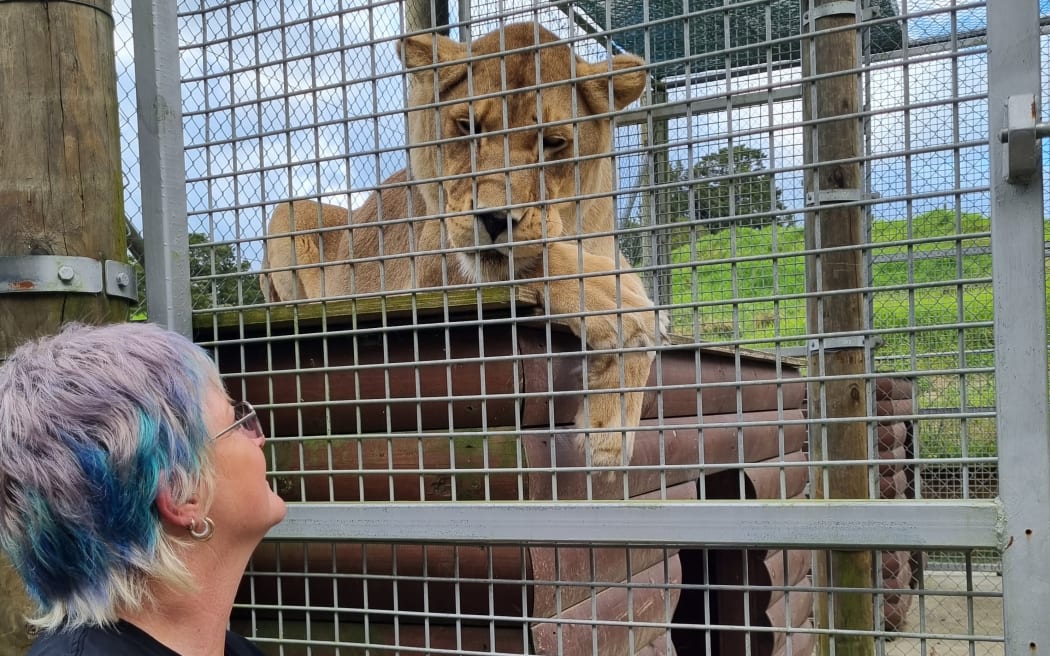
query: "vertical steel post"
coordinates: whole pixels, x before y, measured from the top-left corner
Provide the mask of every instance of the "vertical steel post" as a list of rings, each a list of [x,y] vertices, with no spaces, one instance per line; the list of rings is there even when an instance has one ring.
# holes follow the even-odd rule
[[[1050,606],[1050,423],[1047,402],[1046,264],[1044,259],[1043,170],[1039,163],[1039,141],[1015,139],[1007,146],[1000,137],[1004,128],[1017,127],[1016,101],[1027,96],[1026,118],[1034,125],[1039,116],[1039,10],[1036,0],[995,3],[988,11],[988,121],[991,134],[991,218],[992,286],[995,301],[995,380],[999,450],[999,486],[1005,517],[1003,564],[1003,588],[1007,654],[1042,654],[1050,651],[1050,624],[1046,620],[1046,611]],[[1034,157],[1035,170],[1028,183],[1009,183],[1005,176],[1017,174],[1003,160],[1008,146],[1015,154]]]
[[[1050,605],[1050,422],[1048,418],[1048,387],[1042,166],[1038,166],[1039,140],[1011,139],[1010,148],[1034,148],[1036,171],[1028,183],[1014,184],[1005,179],[1009,172],[1000,135],[1007,123],[1009,99],[1029,95],[1024,112],[1033,123],[1038,121],[1040,89],[1040,28],[1038,0],[1019,0],[997,3],[988,12],[988,62],[992,211],[993,288],[994,292],[999,484],[1005,519],[1003,570],[1006,654],[1033,654],[1050,652],[1050,624],[1046,620],[1046,610]]]
[[[175,1],[162,0],[133,0],[132,4],[140,157],[141,191],[147,296],[147,311],[149,320],[189,336],[192,328],[183,131],[178,43],[178,24]]]

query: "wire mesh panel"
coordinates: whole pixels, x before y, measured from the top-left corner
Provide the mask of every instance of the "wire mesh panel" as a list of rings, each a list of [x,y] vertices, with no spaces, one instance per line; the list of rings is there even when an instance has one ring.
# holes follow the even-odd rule
[[[182,89],[190,279],[196,341],[212,349],[234,397],[251,399],[265,420],[273,484],[296,512],[336,508],[332,523],[291,523],[258,550],[241,588],[232,623],[270,653],[597,654],[1004,654],[1003,599],[996,537],[943,538],[937,519],[993,510],[998,485],[990,211],[987,10],[984,2],[881,0],[858,4],[773,0],[356,3],[287,0],[281,3],[179,2],[177,23]],[[878,504],[871,532],[839,530],[848,510],[798,540],[779,515],[841,497]],[[456,513],[457,505],[532,518],[535,524],[513,527]],[[716,523],[705,533],[703,509],[739,508],[741,529]],[[606,511],[652,510],[653,523],[595,520]],[[859,625],[839,621],[858,598],[868,614]],[[846,433],[860,447],[845,459],[834,449]],[[851,242],[835,241],[848,221]],[[411,533],[413,520],[434,535]]]

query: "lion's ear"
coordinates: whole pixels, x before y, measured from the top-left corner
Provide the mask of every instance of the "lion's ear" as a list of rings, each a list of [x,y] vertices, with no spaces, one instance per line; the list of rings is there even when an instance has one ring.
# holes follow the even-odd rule
[[[636,56],[628,54],[620,54],[612,57],[612,68],[614,72],[612,80],[614,101],[616,110],[622,109],[639,98],[643,92],[648,78],[647,72],[639,67],[644,66],[644,60]]]
[[[439,89],[443,90],[466,75],[466,46],[454,40],[440,35],[423,34],[404,38],[398,45],[398,54],[406,69],[414,75],[424,75],[428,84],[433,82],[433,67],[437,67]]]
[[[596,79],[585,83],[587,91],[601,107],[608,106],[609,89],[611,85],[613,106],[616,111],[622,109],[639,98],[644,90],[648,77],[647,72],[641,68],[644,64],[644,60],[632,54],[618,54],[608,61],[599,62],[595,64],[586,64],[582,71],[578,64],[578,70],[589,75],[600,75],[605,72],[609,77]]]

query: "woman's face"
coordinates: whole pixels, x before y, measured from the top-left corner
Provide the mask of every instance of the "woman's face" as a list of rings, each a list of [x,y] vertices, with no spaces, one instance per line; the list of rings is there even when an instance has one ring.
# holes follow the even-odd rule
[[[254,547],[270,528],[280,522],[286,514],[285,502],[272,490],[266,479],[266,462],[262,448],[265,440],[243,424],[215,439],[213,460],[215,472],[211,506],[208,515],[215,523],[217,538],[221,531],[235,541],[244,541]],[[205,400],[205,421],[211,435],[217,435],[236,421],[233,407],[223,390],[212,389]]]

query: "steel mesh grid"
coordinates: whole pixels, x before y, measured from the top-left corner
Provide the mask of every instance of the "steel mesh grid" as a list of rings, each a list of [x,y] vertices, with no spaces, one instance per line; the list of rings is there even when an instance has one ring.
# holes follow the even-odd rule
[[[928,354],[923,351],[927,348],[918,337],[933,334],[935,339],[938,333],[944,332],[950,340],[954,338],[959,344],[968,344],[981,341],[983,332],[991,332],[986,319],[974,318],[974,316],[964,316],[963,311],[977,305],[983,300],[980,292],[981,285],[987,282],[987,275],[966,272],[934,280],[934,288],[945,287],[951,289],[956,309],[960,311],[954,321],[941,320],[939,323],[934,323],[931,330],[924,326],[922,330],[916,330],[918,316],[914,314],[917,308],[910,309],[912,322],[902,327],[891,326],[891,328],[902,328],[901,330],[887,330],[884,335],[892,335],[895,331],[909,336],[909,358],[912,360],[906,364],[896,364],[891,356],[880,356],[880,364],[888,363],[893,370],[905,373],[924,372],[931,368],[935,373],[919,376],[918,382],[920,390],[926,381],[931,389],[937,389],[940,396],[935,399],[950,398],[953,395],[978,399],[990,387],[990,364],[974,364],[974,357],[967,351],[965,361],[957,360],[950,364],[937,365],[938,352]],[[960,219],[965,220],[968,207],[981,208],[982,190],[978,184],[975,188],[964,188],[958,181],[966,177],[966,167],[972,167],[972,159],[959,154],[972,147],[979,152],[984,144],[962,144],[957,148],[945,143],[935,143],[933,153],[927,160],[921,156],[930,154],[908,145],[902,149],[904,152],[902,156],[903,168],[910,173],[913,170],[933,164],[943,170],[954,170],[954,173],[934,179],[934,186],[940,185],[940,191],[935,190],[933,192],[916,191],[910,185],[906,191],[895,195],[896,201],[902,200],[906,207],[909,234],[924,222],[923,212],[917,211],[915,206],[943,195],[945,189],[951,189],[952,193],[944,198],[960,204],[963,209],[955,208],[956,222],[947,240],[936,240],[949,242],[948,250],[955,250],[957,259],[964,260],[957,255],[960,248],[965,250],[967,256],[972,245],[979,249],[986,243],[981,240],[987,237],[987,229],[984,230],[961,226]],[[741,227],[731,226],[722,232],[728,233],[723,240],[723,247],[728,253],[724,258],[729,273],[726,277],[732,291],[728,304],[725,297],[712,296],[710,304],[711,309],[722,310],[727,317],[724,322],[729,329],[716,336],[715,342],[734,348],[739,346],[761,346],[775,349],[784,348],[785,350],[800,343],[798,332],[786,328],[779,308],[789,307],[792,299],[782,299],[785,294],[779,290],[791,282],[781,283],[785,278],[774,273],[774,284],[778,287],[771,296],[778,309],[774,312],[774,328],[770,336],[762,336],[761,340],[754,336],[757,325],[769,320],[748,316],[748,313],[740,310],[749,303],[740,303],[740,297],[744,296],[740,291],[741,282],[752,278],[751,273],[745,266],[749,255],[759,255],[758,253],[741,252],[742,237],[748,233]],[[978,430],[982,433],[992,421],[992,411],[973,402],[960,402],[956,409],[933,405],[933,418],[927,417],[925,403],[920,401],[921,415],[914,418],[922,427],[933,426],[933,434],[940,434],[956,426],[962,426],[954,430],[959,430],[962,436],[955,438],[955,443],[960,444],[962,463],[961,470],[972,472],[989,463],[974,457],[973,445]],[[223,296],[228,294],[217,287],[222,278],[214,279],[211,276],[222,275],[219,271],[221,267],[211,252],[204,258],[207,261],[201,275],[194,276],[208,287],[206,297],[210,299],[202,307],[217,307],[224,303]],[[647,240],[650,247],[647,262],[652,274],[658,274],[660,265],[657,259],[662,249],[673,243],[673,230],[664,228],[651,229],[647,234],[651,237]],[[901,113],[909,115],[906,121],[915,121],[915,124],[926,130],[930,125],[935,125],[934,134],[937,138],[951,139],[951,137],[945,137],[942,126],[937,123],[935,112],[924,113],[920,102],[906,101],[905,106],[915,105],[914,111],[906,109]],[[209,211],[206,221],[204,218],[199,220],[202,228],[209,222],[213,221],[217,230],[227,229],[231,224],[235,226],[243,212],[251,208],[238,207],[236,201],[229,205],[233,214],[211,214]],[[924,244],[914,243],[914,236],[892,237],[885,249],[891,257],[897,247],[903,247],[908,253],[908,264],[914,265],[914,261],[923,259],[914,252],[921,251]],[[224,236],[213,237],[216,242],[229,241],[234,249],[247,249],[252,245],[251,233],[248,229],[239,235],[236,228]],[[920,7],[917,3],[910,3],[910,12],[919,16],[942,13],[951,15],[957,23],[957,17],[981,9],[978,5],[973,5],[971,10],[939,10],[938,8]],[[769,156],[770,168],[775,169],[778,182],[784,179],[784,176],[795,175],[799,178],[795,186],[800,186],[800,177],[796,169],[801,167],[801,160],[791,161],[790,153],[782,166],[773,166],[774,156]],[[785,251],[792,252],[791,240],[783,238],[792,236],[788,230],[781,231],[781,239],[776,241],[769,258],[777,268],[787,261],[787,258],[776,257]],[[690,127],[676,135],[672,135],[671,142],[684,143],[687,151],[696,150],[699,143],[709,138],[710,133],[702,133],[704,137],[696,138],[697,131],[690,132]],[[984,497],[992,488],[975,487],[974,483],[963,482],[957,490],[946,495],[955,498],[969,498],[971,494]],[[214,154],[214,161],[210,165],[205,165],[205,173],[197,183],[212,178],[207,172],[207,166],[213,165],[219,168],[232,160],[232,151],[217,149]],[[669,302],[669,310],[695,311],[698,304],[693,297]],[[237,194],[236,182],[228,186],[220,184],[213,188],[207,184],[208,192],[220,197],[231,192]],[[909,278],[903,287],[907,287],[911,295],[923,288],[920,282]],[[877,429],[874,405],[869,408],[868,421],[873,432]],[[966,112],[957,109],[953,120],[956,123],[965,123],[968,119]],[[298,147],[306,149],[303,158],[310,160],[308,137],[296,143]],[[728,135],[737,131],[728,124],[713,128],[714,133],[717,134],[719,130]],[[922,477],[924,496],[937,496],[930,485],[927,484],[925,475]],[[213,127],[217,134],[226,129],[226,123],[220,118]],[[377,153],[366,153],[366,157],[370,156],[376,170],[380,168],[378,163],[380,158]],[[934,465],[921,462],[914,463],[925,472],[934,470]],[[226,304],[247,305],[256,302],[252,300],[225,301]],[[798,113],[793,120],[791,110],[776,110],[776,113],[785,112],[788,121],[798,121]],[[747,142],[747,135],[741,139],[727,139],[721,144]],[[315,172],[321,168],[317,162],[307,162],[307,166],[313,165],[315,179],[320,175]],[[692,231],[687,241],[689,248],[696,248],[692,237],[697,233]],[[258,190],[249,184],[244,187],[248,196]],[[880,253],[878,248],[871,249],[873,260],[877,262]],[[798,198],[796,197],[792,206],[797,212],[802,213]],[[753,422],[738,422],[735,427],[741,429],[750,426]],[[982,99],[979,90],[971,100],[979,105]],[[638,141],[632,141],[630,136],[625,138],[627,150]],[[742,462],[729,464],[739,472],[743,469]],[[316,187],[303,192],[307,196],[315,197]],[[369,127],[371,117],[362,118],[361,125]],[[621,185],[625,179],[635,179],[620,172]],[[437,397],[437,401],[451,401],[451,391],[446,398]],[[398,124],[395,131],[400,129],[400,117],[394,117],[393,123]],[[375,151],[382,150],[378,141],[370,148]],[[650,217],[659,216],[659,210],[654,209],[649,212]],[[773,130],[767,134],[769,143],[776,143],[772,136]],[[287,148],[288,154],[296,152],[294,144]],[[686,157],[687,161],[699,161],[695,155]],[[873,289],[871,296],[876,297],[883,292]],[[934,422],[947,422],[949,428],[947,429]],[[453,435],[438,435],[452,442]],[[979,54],[974,58],[977,61],[976,68],[981,67]],[[486,402],[487,396],[479,395],[478,400]],[[651,172],[655,167],[651,164],[642,164],[643,167],[648,166]],[[743,489],[742,477],[737,477],[738,484]],[[937,149],[952,151],[953,153],[946,155]],[[223,203],[201,207],[223,207]],[[254,277],[243,277],[244,285]],[[510,394],[515,399],[522,398],[521,394]],[[260,210],[260,222],[264,219],[263,212]],[[481,332],[482,322],[478,322],[478,331]],[[423,485],[423,477],[419,476],[420,487]],[[952,104],[950,99],[938,102]],[[776,248],[788,244],[783,251]],[[709,334],[701,329],[701,334],[707,337]],[[300,15],[293,20],[306,19]],[[376,175],[374,180],[382,179],[381,175]],[[657,177],[653,172],[648,180]],[[759,135],[757,140],[762,143],[762,135]],[[385,330],[396,330],[386,325]],[[492,427],[487,427],[487,432],[492,433]],[[424,469],[421,463],[417,463],[420,470]],[[960,391],[942,391],[962,388]],[[734,88],[732,92],[737,93],[741,90]],[[235,298],[237,295],[228,295],[227,298]],[[238,284],[229,289],[237,290]],[[980,170],[970,172],[979,175]],[[337,180],[339,173],[332,174]],[[874,209],[879,203],[871,204]],[[300,432],[305,438],[308,433]],[[887,200],[886,205],[895,201]],[[683,102],[684,98],[673,102]],[[792,311],[792,316],[800,316]],[[645,155],[640,158],[644,163]],[[213,250],[209,247],[201,250]],[[691,258],[690,263],[698,258]],[[243,245],[239,239],[244,238]],[[327,395],[325,401],[331,400]],[[928,365],[924,358],[931,362]],[[941,377],[946,377],[946,380],[940,380]],[[955,55],[947,55],[946,59]],[[977,132],[981,126],[977,124]],[[957,135],[960,128],[955,129]],[[313,159],[321,159],[316,155]],[[507,433],[515,433],[515,429]],[[737,111],[738,119],[741,112]],[[720,125],[716,122],[710,125]],[[246,292],[244,298],[249,298]],[[739,412],[739,402],[736,411]],[[768,128],[759,128],[760,131]],[[521,495],[521,487],[518,488]]]
[[[256,554],[243,587],[249,591],[235,609],[233,625],[251,629],[264,651],[294,653],[306,647],[321,653],[521,654],[526,653],[665,653],[669,641],[678,653],[810,653],[818,640],[838,641],[844,636],[814,628],[811,615],[813,599],[836,590],[812,583],[811,568],[818,560],[829,560],[829,551],[709,549],[670,545],[660,548],[535,543],[523,546],[472,544],[424,545],[404,543],[378,545],[271,542]],[[926,566],[927,554],[920,551],[868,552],[878,574],[870,590],[881,615],[870,631],[879,654],[1003,654],[1002,579],[974,566],[971,552],[951,552],[958,566],[946,571]],[[258,597],[280,599],[278,605],[255,601]]]

